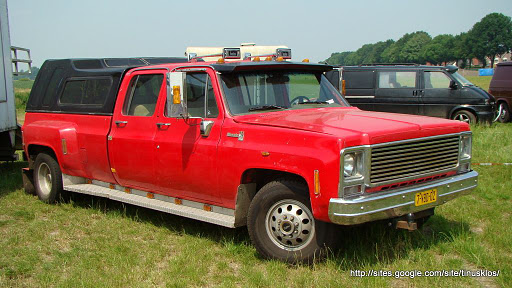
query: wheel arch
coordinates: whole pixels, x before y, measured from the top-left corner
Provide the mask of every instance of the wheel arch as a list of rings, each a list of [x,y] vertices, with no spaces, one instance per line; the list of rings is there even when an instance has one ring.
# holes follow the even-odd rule
[[[28,155],[29,161],[29,168],[31,169],[35,168],[32,166],[34,165],[35,157],[37,157],[37,155],[41,153],[45,153],[53,157],[59,163],[60,163],[54,148],[46,145],[34,144],[29,144],[27,148]]]
[[[310,199],[309,186],[307,180],[301,175],[295,173],[277,170],[258,168],[249,168],[244,171],[241,176],[236,197],[235,212],[235,227],[246,226],[247,222],[248,209],[255,195],[262,187],[271,182],[281,179],[286,179],[297,182],[304,186],[307,195],[303,195]]]
[[[453,108],[449,116],[451,117],[448,119],[453,119],[453,116],[458,112],[463,110],[471,112],[475,117],[477,122],[479,121],[478,117],[477,112],[473,107],[469,106],[458,106],[454,108]]]

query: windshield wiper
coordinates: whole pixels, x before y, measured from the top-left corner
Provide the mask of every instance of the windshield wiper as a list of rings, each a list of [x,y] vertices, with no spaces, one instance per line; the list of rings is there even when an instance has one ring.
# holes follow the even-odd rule
[[[262,105],[264,106],[260,106],[249,108],[248,111],[253,111],[270,110],[287,109],[287,107],[280,106],[276,105]]]
[[[308,102],[299,102],[298,104],[302,105],[303,104],[332,104],[326,101],[310,101]]]

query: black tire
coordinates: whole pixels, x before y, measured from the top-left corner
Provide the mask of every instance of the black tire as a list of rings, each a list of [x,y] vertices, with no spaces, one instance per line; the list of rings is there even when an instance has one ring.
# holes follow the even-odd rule
[[[498,111],[501,111],[500,115],[498,117],[498,121],[502,123],[505,123],[510,121],[510,109],[507,104],[506,102],[500,102],[498,109]]]
[[[455,120],[457,120],[465,122],[469,124],[475,124],[477,120],[476,116],[471,112],[467,110],[458,110],[452,115],[452,119]]]
[[[35,162],[34,177],[34,184],[36,193],[40,200],[46,203],[55,203],[62,196],[63,188],[62,179],[62,175],[60,167],[57,161],[51,156],[45,153],[41,153],[37,155]]]
[[[285,180],[271,182],[262,187],[251,202],[248,213],[248,231],[253,244],[258,252],[266,259],[276,259],[290,263],[311,263],[315,260],[323,258],[329,245],[333,238],[330,233],[329,224],[313,218],[307,189],[304,185],[297,182]]]

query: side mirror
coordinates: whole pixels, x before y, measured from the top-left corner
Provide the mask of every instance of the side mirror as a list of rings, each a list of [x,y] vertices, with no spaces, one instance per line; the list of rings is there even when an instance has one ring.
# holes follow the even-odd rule
[[[185,78],[186,74],[183,72],[171,72],[167,74],[167,95],[166,108],[167,116],[174,118],[183,117],[183,118],[187,117],[187,98],[185,86]]]
[[[458,87],[457,83],[453,80],[451,80],[449,86],[450,89],[457,89]]]
[[[204,120],[202,120],[200,124],[200,132],[201,136],[206,137],[208,137],[210,133],[214,123],[214,121]]]

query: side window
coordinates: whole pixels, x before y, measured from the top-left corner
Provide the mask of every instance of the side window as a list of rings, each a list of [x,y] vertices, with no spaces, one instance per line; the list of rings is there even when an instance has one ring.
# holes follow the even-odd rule
[[[187,111],[189,117],[216,118],[219,114],[219,113],[211,80],[207,73],[188,73],[185,78],[185,85],[184,89],[187,97]],[[165,116],[169,115],[168,111],[166,110]],[[166,107],[170,107],[170,105],[166,105]]]
[[[85,91],[85,87],[86,81],[84,80],[75,80],[71,81],[67,81],[64,90],[61,96],[60,101],[61,104],[81,104],[82,99]]]
[[[424,79],[425,87],[426,89],[441,88],[449,88],[450,83],[451,79],[446,75],[442,72],[424,72]]]
[[[63,69],[61,68],[57,68],[53,73],[48,85],[47,89],[46,89],[42,103],[42,106],[46,107],[51,105],[56,102],[56,95],[57,91],[56,91],[60,83],[60,81],[63,75]]]
[[[66,82],[63,93],[60,98],[60,104],[69,105],[103,105],[108,97],[112,84],[112,79],[108,78],[96,78],[94,79],[84,79],[70,80]],[[48,87],[47,93],[50,88],[55,89],[55,87]]]
[[[380,72],[378,77],[379,81],[379,88],[416,88],[416,72],[412,72],[406,71],[407,72],[395,71],[388,72]]]
[[[164,78],[164,74],[144,74],[142,75],[138,75],[132,78],[127,92],[127,96],[123,108],[123,114],[130,116],[153,116]]]

